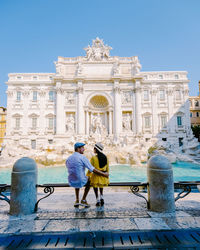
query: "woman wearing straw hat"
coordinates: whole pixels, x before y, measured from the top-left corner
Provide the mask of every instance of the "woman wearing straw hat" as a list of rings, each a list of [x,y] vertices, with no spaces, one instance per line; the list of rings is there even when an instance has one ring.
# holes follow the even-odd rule
[[[103,187],[108,186],[109,182],[109,178],[105,178],[104,176],[96,175],[98,174],[88,172],[87,175],[90,176],[90,185],[93,187],[96,198],[96,206],[103,206],[104,204],[103,191]],[[109,172],[109,165],[108,160],[106,156],[103,152],[103,145],[100,143],[96,143],[94,147],[94,152],[96,155],[92,157],[90,161],[91,163],[95,168],[95,169],[99,170],[103,172]],[[98,188],[100,192],[100,199],[98,193],[98,192]]]

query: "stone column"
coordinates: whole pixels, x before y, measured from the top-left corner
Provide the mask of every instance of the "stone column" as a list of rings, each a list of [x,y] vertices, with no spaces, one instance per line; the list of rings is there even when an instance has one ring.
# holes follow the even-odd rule
[[[6,137],[11,135],[13,128],[11,125],[12,123],[12,118],[11,114],[13,114],[12,106],[13,104],[13,96],[14,92],[13,91],[8,89],[6,93],[7,93],[7,108],[6,123]]]
[[[47,125],[45,114],[45,103],[46,91],[43,89],[41,89],[39,93],[40,98],[39,103],[40,101],[40,117],[39,119],[40,135],[44,135],[45,133],[45,129]]]
[[[183,91],[184,99],[184,105],[185,113],[184,122],[187,135],[188,134],[190,134],[191,128],[190,110],[189,92],[188,88]]]
[[[157,91],[158,90],[154,89],[151,91],[151,95],[152,111],[152,134],[155,136],[158,132],[158,128],[159,124],[158,120],[157,107]]]
[[[112,122],[112,112],[113,111],[109,110],[109,135],[112,135],[113,131],[112,130],[112,125],[113,127]]]
[[[64,104],[64,92],[61,86],[61,82],[57,82],[56,85],[56,94],[57,92],[56,99],[56,134],[59,135],[63,135],[65,132],[65,121]]]
[[[23,96],[23,113],[22,124],[19,126],[23,128],[22,132],[23,130],[23,135],[27,135],[28,134],[28,130],[31,125],[30,117],[28,117],[29,101],[30,90],[28,89],[26,89],[22,92]]]
[[[122,130],[122,119],[121,102],[121,97],[120,90],[119,81],[116,81],[115,79],[114,86],[114,133],[116,138],[118,138]]]
[[[132,112],[132,130],[135,135],[137,133],[136,122],[136,103],[135,96],[135,92],[133,89],[132,102],[132,107],[133,105]]]
[[[141,90],[140,81],[138,80],[136,80],[135,85],[135,111],[136,127],[136,132],[137,134],[141,134],[142,132],[142,124],[141,107]]]
[[[86,134],[89,135],[89,112],[90,111],[86,110]]]
[[[174,104],[173,97],[173,91],[174,93],[173,89],[169,89],[167,92],[168,96],[168,114],[169,118],[167,126],[168,126],[168,131],[171,135],[171,133],[175,133],[176,123],[176,117],[174,117],[173,108]]]
[[[77,134],[84,134],[85,128],[84,110],[83,107],[84,102],[83,99],[83,86],[82,81],[78,81],[77,94],[77,102],[76,109],[77,107],[76,113],[77,129]]]

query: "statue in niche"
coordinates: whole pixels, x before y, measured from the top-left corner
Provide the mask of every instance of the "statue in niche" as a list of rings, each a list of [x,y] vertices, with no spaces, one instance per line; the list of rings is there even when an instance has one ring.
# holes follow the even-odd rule
[[[122,99],[122,103],[124,104],[131,103],[131,92],[123,92]]]
[[[73,93],[68,93],[66,97],[66,104],[74,104],[74,97]]]
[[[73,114],[70,114],[70,115],[67,119],[66,129],[67,133],[73,133],[75,130],[75,120]]]
[[[131,118],[129,114],[127,112],[126,116],[123,117],[123,119],[122,123],[124,131],[131,131]]]
[[[101,118],[99,113],[95,116],[93,116],[92,122],[92,126],[93,130],[92,128],[93,133],[97,134],[101,134],[103,131],[103,126]]]

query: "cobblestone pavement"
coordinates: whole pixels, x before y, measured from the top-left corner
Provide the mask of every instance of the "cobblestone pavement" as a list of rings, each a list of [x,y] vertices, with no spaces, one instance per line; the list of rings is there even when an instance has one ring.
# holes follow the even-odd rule
[[[94,194],[92,189],[90,192],[87,199],[91,206],[90,208],[73,208],[74,198],[74,190],[71,188],[57,188],[53,194],[39,203],[38,212],[34,214],[25,216],[11,216],[8,214],[9,210],[9,205],[4,201],[0,201],[0,234],[15,234],[35,232],[72,232],[122,230],[163,230],[196,228],[200,228],[200,193],[191,193],[186,197],[177,201],[176,204],[176,212],[172,213],[158,213],[147,210],[145,200],[132,194],[128,188],[106,188],[104,196],[105,203],[104,207],[96,207]],[[42,188],[38,192],[38,199],[44,196]]]

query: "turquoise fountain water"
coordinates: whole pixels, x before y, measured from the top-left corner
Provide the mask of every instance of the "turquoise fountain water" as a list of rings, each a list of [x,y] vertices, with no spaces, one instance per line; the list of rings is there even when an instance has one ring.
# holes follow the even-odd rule
[[[137,182],[147,182],[146,165],[139,167],[134,167],[127,165],[114,165],[110,167],[110,182],[128,182],[132,181]],[[200,165],[189,163],[183,162],[179,162],[175,164],[171,164],[173,165],[174,181],[200,181]],[[67,183],[67,170],[65,166],[61,167],[40,167],[38,170],[38,184],[51,183]],[[0,168],[0,184],[11,184],[11,174],[12,168]]]

